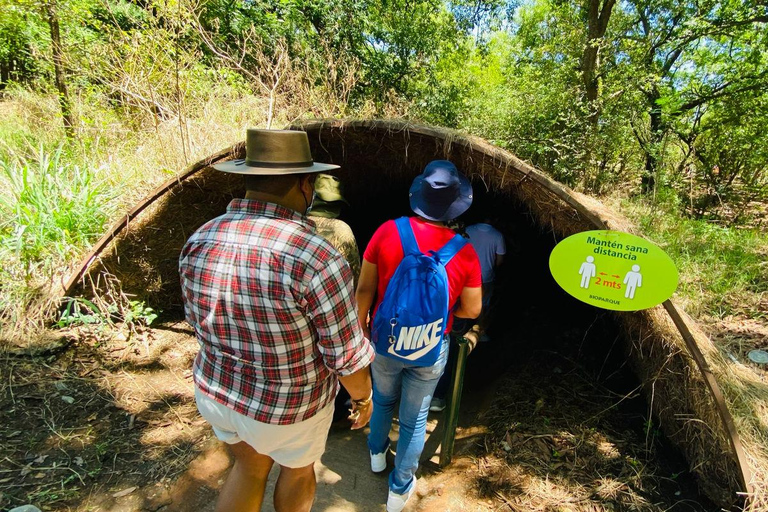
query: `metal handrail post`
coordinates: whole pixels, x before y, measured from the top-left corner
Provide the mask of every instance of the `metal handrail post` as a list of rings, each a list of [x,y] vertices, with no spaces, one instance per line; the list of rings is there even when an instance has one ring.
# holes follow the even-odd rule
[[[469,342],[464,336],[457,338],[458,352],[456,364],[453,371],[450,397],[445,416],[446,425],[441,446],[439,462],[439,467],[442,468],[450,464],[454,449],[455,433],[458,421],[459,404],[461,399],[465,369],[468,352]]]

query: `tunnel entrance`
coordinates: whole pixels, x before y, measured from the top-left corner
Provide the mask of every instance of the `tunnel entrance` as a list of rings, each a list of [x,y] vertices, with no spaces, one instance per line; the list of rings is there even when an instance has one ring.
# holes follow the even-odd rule
[[[562,498],[562,493],[572,493],[571,498],[586,494],[602,498],[619,509],[708,511],[718,508],[701,494],[682,454],[664,438],[642,394],[640,382],[630,369],[624,335],[611,313],[580,302],[566,294],[552,279],[548,266],[549,255],[558,240],[552,233],[541,229],[525,206],[476,184],[473,206],[460,219],[466,226],[490,217],[507,241],[507,256],[497,275],[489,342],[480,343],[467,362],[462,407],[472,409],[459,423],[460,428],[476,427],[478,422],[487,424],[495,451],[515,470],[502,474],[490,474],[476,485],[484,498],[494,498],[499,491],[513,497],[526,495],[525,482],[551,479],[559,492],[552,503]],[[353,227],[362,253],[374,231],[383,221],[410,213],[407,199],[411,176],[389,180],[386,189],[357,190],[348,198],[354,205],[343,219]],[[479,418],[473,415],[483,400],[490,406]],[[529,504],[541,508],[547,497],[537,496],[538,502]],[[346,165],[349,175],[359,171]]]
[[[469,359],[465,384],[466,395],[493,385],[499,389],[484,421],[490,426],[493,448],[509,469],[539,467],[553,477],[565,470],[601,482],[592,490],[596,495],[629,493],[617,476],[641,472],[651,464],[659,468],[652,480],[634,480],[633,502],[664,503],[664,510],[683,500],[691,510],[714,509],[698,495],[687,468],[694,467],[699,484],[721,506],[731,506],[738,486],[735,469],[711,424],[698,420],[706,403],[686,400],[691,386],[668,369],[688,373],[688,363],[676,348],[657,338],[649,317],[631,318],[641,325],[640,341],[627,335],[626,318],[587,306],[565,294],[548,274],[548,255],[558,240],[568,234],[595,228],[589,208],[578,208],[562,194],[552,194],[561,187],[505,152],[482,141],[443,130],[384,121],[309,123],[300,126],[308,132],[314,160],[341,164],[339,173],[350,207],[343,219],[352,227],[362,252],[376,228],[387,220],[410,213],[407,192],[411,181],[431,159],[451,159],[473,181],[474,205],[463,217],[470,224],[487,211],[508,240],[508,256],[497,278],[495,317],[489,329],[492,341],[479,346]],[[88,255],[65,288],[64,296],[123,293],[163,312],[166,317],[182,317],[177,264],[179,254],[188,236],[207,220],[223,213],[231,198],[243,196],[242,177],[218,172],[209,166],[217,161],[244,156],[242,143],[195,164],[136,208]],[[630,369],[652,376],[664,368],[670,381],[653,381],[655,393],[665,390],[663,406],[694,420],[679,424],[660,419],[667,432],[676,433],[675,446],[685,449],[685,461],[665,441],[640,392],[640,381]],[[587,460],[577,448],[583,445],[593,451],[595,464],[584,467],[565,463]],[[656,360],[646,359],[648,353],[633,351],[638,343],[647,343]],[[498,478],[513,491],[522,484]],[[619,509],[632,509],[628,502],[616,502]]]
[[[479,420],[488,426],[491,450],[504,464],[502,471],[490,470],[476,485],[488,498],[500,493],[525,509],[526,499],[540,507],[546,502],[556,511],[560,500],[594,499],[617,510],[678,510],[707,511],[719,508],[702,495],[683,455],[661,433],[657,419],[651,413],[641,385],[628,362],[627,340],[612,314],[572,299],[553,280],[548,268],[548,257],[557,240],[534,223],[530,214],[520,205],[497,223],[508,240],[508,255],[497,275],[493,319],[489,329],[490,341],[480,344],[468,360],[465,381],[465,404],[492,387],[493,399]],[[483,198],[492,202],[500,200],[490,193]]]

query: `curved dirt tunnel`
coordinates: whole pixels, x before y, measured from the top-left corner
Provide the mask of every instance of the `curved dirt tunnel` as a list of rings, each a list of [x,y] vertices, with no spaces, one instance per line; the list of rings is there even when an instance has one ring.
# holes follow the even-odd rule
[[[547,266],[548,256],[556,241],[521,212],[517,222],[504,226],[512,250],[499,273],[493,320],[489,329],[491,340],[478,346],[468,359],[461,428],[471,429],[482,423],[489,431],[481,451],[461,443],[466,454],[482,458],[488,453],[494,455],[489,469],[476,476],[480,497],[503,497],[524,510],[545,504],[555,510],[565,501],[578,510],[589,510],[590,501],[619,510],[713,510],[718,508],[700,492],[682,454],[660,433],[658,424],[642,394],[640,382],[630,367],[623,331],[612,315],[574,300],[553,283]]]
[[[703,502],[685,476],[690,467],[702,492],[721,506],[732,507],[740,487],[736,462],[719,427],[714,404],[678,344],[671,343],[669,329],[650,313],[613,315],[582,304],[560,290],[550,276],[547,265],[549,253],[559,239],[571,233],[593,228],[598,220],[615,229],[629,229],[623,222],[587,198],[553,193],[563,189],[512,156],[479,140],[462,137],[448,131],[389,122],[305,123],[316,161],[338,163],[350,207],[345,216],[363,250],[375,229],[386,220],[409,213],[407,190],[413,177],[432,159],[449,158],[472,179],[475,195],[473,208],[465,215],[468,224],[487,211],[508,240],[509,255],[499,275],[494,320],[489,330],[493,341],[480,345],[468,363],[460,427],[469,427],[468,422],[481,421],[489,427],[489,451],[496,449],[500,459],[524,461],[523,468],[539,464],[546,473],[570,472],[563,480],[572,480],[597,496],[625,493],[673,505],[682,496]],[[230,198],[243,195],[241,178],[212,170],[210,162],[242,156],[242,144],[202,161],[154,195],[157,200],[137,207],[114,237],[105,237],[67,287],[66,296],[91,295],[94,289],[106,294],[129,293],[172,318],[182,314],[176,260],[186,238],[203,222],[223,212]],[[618,478],[628,467],[621,460],[642,469],[642,459],[658,460],[662,472],[653,490],[638,484],[634,495],[618,482],[597,482],[593,489],[583,483],[607,472]],[[479,477],[478,488],[505,496],[532,493],[521,483],[536,480],[531,474],[507,465],[507,470]],[[640,382],[654,389],[653,414],[639,394]],[[572,463],[584,455],[584,446],[595,457],[587,466]],[[660,457],[678,447],[684,459]],[[702,421],[679,421],[681,415]],[[611,435],[598,436],[603,425]],[[479,420],[471,413],[486,410]],[[574,425],[585,425],[583,429],[568,429]],[[458,452],[467,447],[457,442]],[[669,435],[660,436],[659,426]]]

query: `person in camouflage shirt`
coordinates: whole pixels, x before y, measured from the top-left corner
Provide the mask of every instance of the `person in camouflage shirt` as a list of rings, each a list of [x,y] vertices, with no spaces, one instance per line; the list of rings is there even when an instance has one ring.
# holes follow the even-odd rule
[[[329,174],[319,173],[315,181],[315,199],[309,214],[315,225],[316,233],[330,243],[345,258],[352,272],[355,288],[357,287],[361,265],[359,249],[353,231],[347,223],[338,218],[344,206],[349,206],[343,195],[341,182],[338,178]],[[348,392],[342,387],[336,397],[333,421],[339,421],[348,417],[346,412],[351,406],[351,400]]]
[[[344,205],[348,205],[342,194],[342,187],[338,177],[322,173],[317,176],[315,183],[316,196],[310,215],[316,226],[316,233],[324,238],[339,251],[346,260],[352,271],[355,287],[357,284],[361,266],[359,249],[353,232],[349,225],[338,218]]]

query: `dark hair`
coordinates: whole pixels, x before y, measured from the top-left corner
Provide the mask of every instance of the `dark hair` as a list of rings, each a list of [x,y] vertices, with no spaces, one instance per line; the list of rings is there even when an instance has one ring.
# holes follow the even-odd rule
[[[285,195],[296,183],[300,179],[305,176],[310,176],[314,182],[315,173],[309,174],[297,174],[275,175],[244,175],[246,190],[250,190],[258,192],[263,192],[281,196]]]

